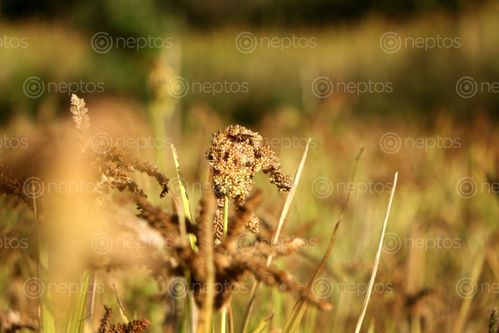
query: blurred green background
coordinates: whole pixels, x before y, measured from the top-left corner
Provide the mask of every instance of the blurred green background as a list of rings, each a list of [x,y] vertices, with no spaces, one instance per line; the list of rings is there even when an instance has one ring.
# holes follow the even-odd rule
[[[499,103],[498,93],[480,93],[469,99],[462,99],[456,92],[456,83],[462,76],[471,76],[478,82],[490,82],[498,77],[499,69],[496,54],[499,37],[498,7],[495,2],[471,1],[383,1],[375,2],[353,1],[312,1],[305,4],[299,1],[181,1],[177,2],[145,0],[68,2],[3,0],[0,4],[0,30],[5,38],[25,38],[28,47],[1,47],[0,110],[4,121],[15,112],[24,112],[34,115],[47,103],[60,107],[66,104],[67,95],[47,90],[38,98],[26,98],[22,88],[27,78],[35,76],[46,82],[103,82],[104,88],[100,94],[86,93],[85,89],[76,88],[83,97],[124,96],[144,104],[154,98],[155,90],[151,83],[151,74],[158,62],[167,62],[174,72],[189,82],[224,81],[248,83],[248,93],[201,93],[191,90],[180,101],[185,111],[199,102],[205,103],[222,115],[250,122],[281,107],[291,107],[301,112],[308,112],[321,102],[312,93],[312,84],[315,78],[325,76],[336,82],[356,82],[369,80],[393,83],[394,92],[390,94],[363,93],[358,96],[338,93],[329,96],[331,101],[347,99],[353,112],[365,115],[408,114],[431,119],[436,110],[446,108],[450,113],[469,119],[477,109],[495,116]],[[117,46],[117,38],[167,38],[168,42],[140,48]],[[283,40],[289,38],[313,39],[309,46],[284,48],[271,47],[264,41],[268,36]],[[411,44],[415,38],[457,38],[455,45],[425,49]],[[393,53],[384,52],[381,46],[383,33],[393,32],[409,44]],[[237,35],[247,31],[262,44],[246,55],[236,49]],[[116,43],[109,51],[101,54],[92,49],[92,37],[98,33],[104,33]]]

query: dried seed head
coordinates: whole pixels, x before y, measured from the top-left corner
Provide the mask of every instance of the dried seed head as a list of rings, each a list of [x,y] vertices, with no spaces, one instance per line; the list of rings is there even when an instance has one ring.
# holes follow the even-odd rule
[[[88,110],[86,107],[84,99],[80,98],[76,95],[72,93],[71,100],[71,104],[70,111],[73,115],[73,119],[76,128],[79,132],[79,136],[84,142],[83,148],[85,148],[87,143],[85,143],[88,130],[90,126],[90,120],[88,114]]]
[[[216,245],[221,245],[223,237],[224,215],[224,197],[232,198],[237,206],[241,207],[251,191],[255,174],[260,170],[269,175],[270,182],[276,185],[280,191],[289,191],[291,187],[291,178],[283,174],[280,167],[279,160],[270,147],[259,134],[239,125],[232,125],[213,134],[211,148],[207,151],[206,156],[213,173],[213,182],[214,192],[217,199],[217,209],[214,224],[214,237]],[[258,219],[251,210],[248,220],[247,228],[254,233],[258,233]]]
[[[283,174],[280,167],[279,160],[269,146],[263,140],[259,134],[239,125],[231,125],[224,129],[219,131],[213,135],[212,142],[212,146],[207,152],[207,157],[209,164],[213,169],[213,180],[215,193],[217,197],[227,196],[236,200],[239,204],[247,197],[251,190],[255,173],[261,170],[269,175],[271,183],[275,184],[279,190],[286,191],[290,190],[291,186],[291,181],[290,177]]]
[[[255,234],[257,234],[259,230],[259,219],[253,212],[250,217],[250,219],[246,225],[246,228],[251,232]]]

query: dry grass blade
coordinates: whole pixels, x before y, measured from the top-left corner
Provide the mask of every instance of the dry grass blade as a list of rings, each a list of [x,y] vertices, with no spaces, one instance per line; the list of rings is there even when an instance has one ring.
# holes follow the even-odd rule
[[[210,186],[206,186],[203,193],[203,197],[200,203],[201,210],[198,217],[199,235],[198,239],[199,243],[199,254],[205,258],[206,280],[206,292],[203,305],[200,310],[197,328],[197,332],[202,333],[208,333],[210,332],[213,309],[215,285],[214,247],[213,232],[214,200],[214,196]]]
[[[489,264],[489,266],[493,272],[495,277],[498,282],[499,280],[499,259],[496,254],[493,250],[488,250],[486,253],[486,259]]]
[[[455,323],[453,331],[455,333],[459,333],[463,331],[464,326],[466,322],[466,319],[470,310],[472,301],[473,301],[473,297],[465,297],[461,306],[460,311]],[[485,260],[485,254],[483,249],[478,258],[475,262],[471,275],[471,284],[476,287],[479,277],[480,277]]]
[[[119,294],[117,289],[114,283],[112,285],[113,292],[114,291],[120,314],[121,318],[122,318],[123,322],[128,323],[129,321],[126,315],[126,313],[122,302],[119,296]]]
[[[286,219],[299,183],[304,166],[308,153],[310,143],[311,139],[309,138],[303,154],[299,165],[294,178],[291,189],[287,196],[285,204],[281,213],[279,221],[274,234],[272,238],[272,244],[276,244],[285,225]],[[269,257],[268,262],[269,266],[271,262],[273,257]]]
[[[271,314],[262,320],[252,332],[253,333],[262,333],[266,327],[270,324],[273,318],[274,314],[273,313]]]
[[[189,200],[184,181],[180,168],[178,156],[175,148],[173,144],[171,144],[171,148],[178,180],[179,182],[180,191],[183,208],[184,216],[190,223],[194,223],[191,212]],[[195,235],[191,234],[188,235],[191,247],[195,251],[197,251],[196,240]],[[186,223],[185,219],[180,219],[181,234],[186,235]]]
[[[88,286],[90,278],[90,274],[88,271],[84,271],[81,283],[81,288],[72,300],[69,320],[67,324],[66,333],[80,333],[84,331],[84,317],[85,305],[87,300]]]
[[[176,170],[177,176],[178,177],[181,196],[182,201],[185,215],[191,222],[193,221],[189,203],[189,201],[182,174],[180,168],[180,166],[177,152],[176,151],[175,146],[171,143],[171,148]]]
[[[228,328],[228,333],[233,333],[235,332],[234,327],[234,316],[232,308],[232,307],[229,303],[228,310],[228,314],[227,319],[228,317],[228,324],[227,322]]]
[[[300,180],[301,176],[308,153],[311,140],[311,138],[309,138],[303,154],[299,165],[295,174],[291,189],[288,194],[286,199],[285,204],[281,213],[278,224],[272,238],[272,244],[276,244],[285,225],[285,222]],[[249,323],[249,319],[251,315],[254,305],[256,293],[261,283],[256,281],[252,288],[249,302],[246,309],[243,325],[241,332],[244,333],[247,331]],[[267,266],[271,265],[273,258],[272,256],[269,256],[267,260]]]
[[[375,261],[368,288],[366,296],[363,305],[361,313],[356,326],[355,333],[359,333],[366,313],[367,308],[370,298],[378,268],[382,250],[384,238],[393,200],[397,184],[398,172],[396,172],[394,177],[393,186],[391,192],[389,201],[383,225],[380,240],[378,245],[378,249],[376,254]]]

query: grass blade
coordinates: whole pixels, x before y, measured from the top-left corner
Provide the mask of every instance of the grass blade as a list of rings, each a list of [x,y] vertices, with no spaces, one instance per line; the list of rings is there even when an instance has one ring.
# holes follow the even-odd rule
[[[206,267],[206,291],[204,305],[201,307],[197,325],[197,333],[209,333],[212,322],[213,305],[214,301],[215,285],[215,274],[214,258],[213,225],[212,218],[214,214],[214,196],[209,185],[204,188],[204,196],[201,202],[201,210],[198,217],[199,237],[199,252],[205,257]],[[210,175],[207,179],[211,179]]]
[[[474,297],[465,297],[462,304],[460,309],[459,314],[456,320],[453,331],[455,333],[461,333],[465,325],[466,319],[470,310],[472,302]],[[472,285],[477,287],[477,283],[482,271],[485,259],[485,254],[483,250],[479,255],[479,258],[476,260],[472,270],[471,277]]]
[[[55,320],[53,316],[53,315],[45,304],[43,305],[42,306],[42,318],[43,324],[42,328],[44,333],[54,333],[56,332],[55,327]]]
[[[74,301],[66,331],[68,333],[81,333],[84,325],[84,317],[85,305],[87,297],[88,289],[90,278],[90,273],[87,271],[85,271],[81,280],[81,287],[77,296],[73,301]]]
[[[378,268],[382,250],[383,246],[383,243],[386,231],[387,224],[390,213],[395,191],[397,186],[398,172],[396,172],[394,177],[393,186],[383,224],[382,231],[375,259],[375,261],[370,280],[367,292],[362,309],[361,314],[359,318],[356,326],[355,333],[359,333],[362,325],[363,320],[365,316],[367,308],[370,298]]]
[[[38,277],[39,281],[42,285],[46,287],[48,283],[47,277],[49,257],[49,253],[47,247],[40,237],[41,234],[39,216],[36,198],[34,196],[32,200],[35,222],[35,226],[37,230],[38,240]],[[41,303],[39,310],[41,314],[42,324],[42,331],[45,333],[56,333],[55,323],[55,319],[53,314],[50,309],[50,296],[49,292],[45,292],[42,296]]]
[[[306,303],[304,299],[300,298],[295,304],[289,319],[287,321],[283,330],[283,333],[294,332],[297,330],[298,326],[302,319],[305,313],[306,309]]]
[[[178,156],[175,148],[173,144],[171,144],[171,148],[178,180],[179,180],[179,184],[182,203],[183,207],[184,217],[188,219],[190,223],[194,223],[191,212],[189,200],[184,181],[181,171]],[[194,234],[188,233],[189,240],[191,247],[194,251],[197,251],[196,238]],[[186,223],[185,219],[180,219],[180,229],[182,235],[186,235]]]
[[[270,314],[270,315],[263,319],[252,332],[253,333],[262,333],[267,326],[269,325],[273,318],[273,314]]]

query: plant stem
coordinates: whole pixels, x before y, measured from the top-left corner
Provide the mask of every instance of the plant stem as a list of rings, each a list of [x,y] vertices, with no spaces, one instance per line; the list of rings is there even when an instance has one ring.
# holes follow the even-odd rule
[[[228,213],[229,205],[228,196],[224,196],[224,218],[223,231],[224,239],[227,235],[228,229]]]
[[[384,220],[379,243],[371,276],[361,313],[356,326],[355,333],[359,333],[366,313],[367,308],[371,295],[377,272],[380,260],[383,247],[383,243],[385,235],[387,225],[390,214],[392,204],[397,184],[398,172],[396,172],[394,176],[393,184],[387,209]],[[460,332],[458,331],[454,330],[454,332]]]
[[[225,307],[223,307],[221,311],[221,333],[226,333],[226,325],[227,319],[226,321],[227,315],[227,308]]]
[[[224,240],[227,235],[228,229],[228,215],[229,205],[228,196],[224,196],[224,217],[223,228],[223,232]],[[221,310],[221,333],[226,333],[227,317],[227,306],[223,306]]]

